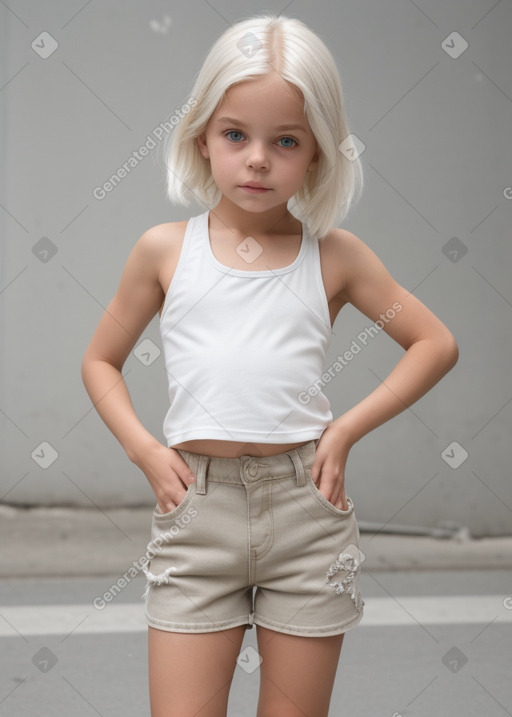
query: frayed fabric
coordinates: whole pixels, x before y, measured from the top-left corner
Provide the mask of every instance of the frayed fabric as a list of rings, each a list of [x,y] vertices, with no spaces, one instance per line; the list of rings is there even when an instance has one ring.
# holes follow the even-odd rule
[[[173,567],[167,568],[164,572],[157,575],[151,573],[144,565],[143,570],[147,579],[146,587],[141,599],[145,599],[149,593],[150,585],[156,585],[158,586],[171,583],[170,573],[176,569]]]
[[[171,581],[170,574],[177,569],[173,566],[168,568],[161,573],[156,575],[149,570],[147,566],[150,564],[150,559],[147,564],[142,566],[142,569],[147,579],[145,590],[142,596],[143,601],[147,598],[151,584],[159,586],[169,584]],[[159,550],[163,541],[161,534],[147,544],[146,555],[149,559],[151,553],[153,558],[155,555],[155,547],[157,544]]]
[[[361,595],[356,583],[356,578],[363,562],[348,552],[341,552],[336,560],[330,567],[326,574],[326,583],[335,589],[336,594],[349,594],[356,608],[360,610],[365,604],[361,597]],[[340,577],[335,581],[331,580],[338,572],[346,573],[345,577]]]

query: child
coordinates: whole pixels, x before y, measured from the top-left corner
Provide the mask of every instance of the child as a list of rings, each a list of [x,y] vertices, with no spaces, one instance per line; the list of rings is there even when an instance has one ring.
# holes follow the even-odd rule
[[[258,650],[241,653],[239,665],[249,672],[260,669],[258,717],[327,716],[344,633],[360,622],[364,606],[358,583],[362,560],[354,506],[344,487],[345,467],[350,448],[364,436],[414,403],[439,381],[458,360],[458,348],[450,331],[429,309],[393,279],[376,255],[355,234],[337,227],[362,188],[361,164],[352,150],[336,64],[322,41],[299,20],[265,14],[236,24],[220,37],[206,58],[168,149],[168,196],[185,204],[193,197],[208,210],[186,221],[156,225],[141,236],[128,258],[117,292],[104,314],[82,360],[83,382],[100,416],[148,480],[156,497],[148,554],[146,604],[149,646],[149,685],[152,717],[225,716],[232,678],[246,629],[256,623]],[[335,421],[323,391],[324,361],[336,315],[347,302],[378,323],[406,352],[379,388]],[[121,371],[126,358],[158,309],[171,404],[163,425],[167,446],[156,440],[137,419]],[[336,363],[329,370],[329,381],[336,378]]]

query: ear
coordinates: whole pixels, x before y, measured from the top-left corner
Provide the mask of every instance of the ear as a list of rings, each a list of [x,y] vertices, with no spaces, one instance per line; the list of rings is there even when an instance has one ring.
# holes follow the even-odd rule
[[[310,163],[307,170],[309,172],[316,168],[316,166],[318,162],[320,154],[320,150],[318,147],[318,143],[317,146],[317,150]]]
[[[197,142],[201,153],[204,158],[209,159],[209,153],[206,142],[206,137],[205,133],[203,133],[197,137]]]
[[[314,170],[315,169],[318,162],[319,156],[317,152],[313,158],[310,163],[307,169],[308,172],[310,172]]]

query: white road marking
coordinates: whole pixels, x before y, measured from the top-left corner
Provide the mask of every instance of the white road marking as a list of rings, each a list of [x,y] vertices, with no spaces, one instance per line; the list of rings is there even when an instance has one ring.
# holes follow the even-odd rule
[[[51,635],[82,635],[96,633],[125,633],[147,631],[144,613],[144,602],[138,603],[107,603],[102,611],[90,604],[74,604],[23,606],[0,606],[0,637],[13,637],[20,633],[24,636]],[[465,624],[512,623],[512,609],[506,609],[505,604],[512,606],[503,595],[460,595],[439,597],[365,597],[364,615],[359,627],[384,626],[445,625]]]

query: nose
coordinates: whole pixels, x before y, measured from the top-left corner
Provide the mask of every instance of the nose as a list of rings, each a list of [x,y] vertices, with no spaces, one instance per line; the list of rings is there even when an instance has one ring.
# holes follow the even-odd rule
[[[247,157],[246,163],[247,167],[251,167],[256,169],[268,168],[269,162],[268,157],[262,145],[260,144],[258,145],[254,144],[249,150]]]

